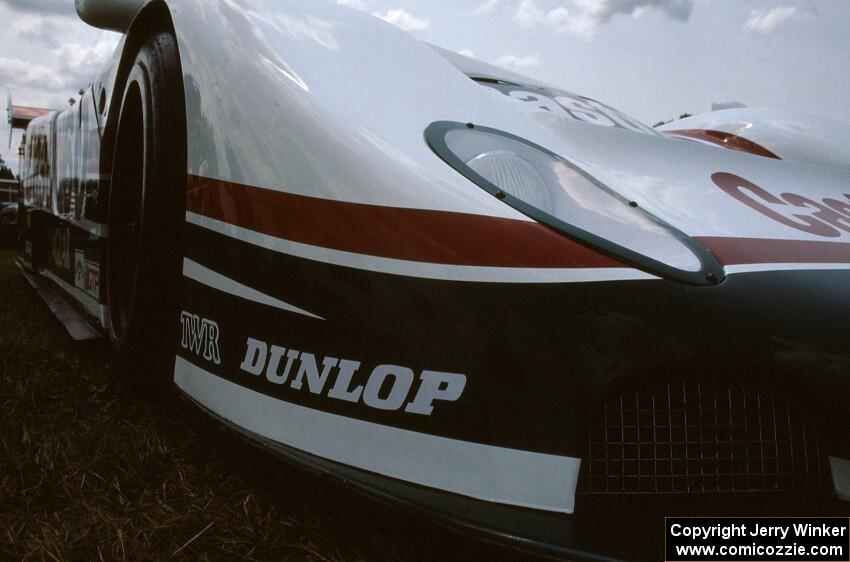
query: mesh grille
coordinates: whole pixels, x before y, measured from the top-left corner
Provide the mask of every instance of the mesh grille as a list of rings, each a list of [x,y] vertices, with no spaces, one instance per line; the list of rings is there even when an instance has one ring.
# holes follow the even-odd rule
[[[706,383],[679,381],[618,395],[605,404],[601,418],[588,432],[579,493],[586,495],[645,494],[688,494],[828,491],[832,486],[823,445],[814,416],[808,415],[794,395],[777,389],[729,383]]]

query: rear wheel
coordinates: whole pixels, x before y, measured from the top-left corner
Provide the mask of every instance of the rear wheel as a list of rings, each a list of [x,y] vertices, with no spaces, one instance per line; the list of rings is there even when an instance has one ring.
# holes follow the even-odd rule
[[[177,45],[173,35],[163,32],[154,35],[142,44],[131,66],[124,90],[115,141],[109,207],[107,302],[109,313],[109,337],[116,355],[116,368],[143,390],[160,389],[170,377],[178,330],[178,310],[181,269],[181,225],[183,221],[186,178],[186,154],[185,111]]]

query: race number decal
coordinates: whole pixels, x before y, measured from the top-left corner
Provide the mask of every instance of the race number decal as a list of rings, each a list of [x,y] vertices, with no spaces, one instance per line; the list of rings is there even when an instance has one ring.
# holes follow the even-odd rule
[[[86,259],[84,250],[75,250],[75,265],[74,269],[75,275],[75,286],[83,290],[94,298],[99,300],[100,296],[100,272],[99,265],[92,261]]]
[[[496,90],[512,98],[532,105],[537,109],[599,126],[619,128],[647,134],[658,135],[656,131],[615,109],[597,101],[561,90],[515,84],[506,82],[487,81],[479,80],[479,84]]]
[[[712,175],[713,182],[728,194],[744,204],[777,222],[789,227],[814,235],[831,238],[850,237],[850,194],[844,194],[845,199],[840,199],[827,197],[817,200],[792,192],[785,192],[777,195],[739,176],[728,173],[720,172]]]

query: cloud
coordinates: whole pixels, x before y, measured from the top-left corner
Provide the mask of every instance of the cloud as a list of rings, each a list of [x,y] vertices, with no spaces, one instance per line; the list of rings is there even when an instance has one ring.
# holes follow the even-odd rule
[[[398,9],[391,9],[384,13],[374,12],[374,15],[408,32],[413,32],[426,30],[430,28],[430,21],[426,19],[422,19],[414,16],[402,9]]]
[[[38,89],[53,93],[67,90],[67,81],[65,77],[61,76],[52,68],[16,59],[0,57],[0,82],[10,89],[18,88],[32,84],[37,84]]]
[[[364,0],[336,0],[337,4],[361,10],[365,10],[368,6]]]
[[[750,32],[763,33],[770,33],[783,23],[792,19],[796,19],[800,17],[796,6],[785,6],[783,7],[776,7],[769,10],[756,9],[752,11],[748,19],[742,28]]]
[[[525,56],[520,56],[508,54],[501,57],[494,61],[494,65],[523,70],[539,66],[540,64],[539,56],[536,54]]]
[[[695,0],[572,0],[576,8],[574,12],[564,6],[559,6],[547,11],[538,7],[534,0],[522,0],[518,6],[514,18],[522,27],[531,28],[538,25],[546,25],[559,33],[568,33],[589,37],[596,33],[603,25],[608,23],[617,15],[628,15],[637,18],[652,10],[659,11],[670,18],[679,21],[687,21],[693,9]]]
[[[470,15],[475,16],[479,16],[488,15],[496,10],[501,0],[487,0],[482,3],[469,12]]]
[[[463,56],[471,58],[475,58],[475,54],[472,50],[468,49],[463,49],[457,52],[461,55]]]
[[[25,13],[48,14],[73,16],[76,12],[74,6],[75,3],[68,0],[0,0],[0,6],[6,6],[19,12]]]
[[[94,45],[87,47],[73,43],[67,43],[54,50],[55,61],[58,69],[57,74],[65,79],[74,92],[80,88],[87,86],[106,65],[115,49],[118,41],[118,35],[103,35],[101,40],[96,41]]]
[[[523,0],[518,6],[514,19],[524,27],[531,27],[545,20],[545,13],[539,9],[533,0]]]
[[[17,39],[31,43],[35,42],[44,44],[50,47],[57,47],[62,43],[61,34],[62,25],[56,21],[62,18],[38,16],[31,14],[23,14],[12,27],[12,36]]]
[[[541,10],[533,0],[522,0],[517,9],[514,19],[523,27],[532,28],[540,24],[547,25],[559,33],[567,32],[582,35],[588,34],[585,29],[589,26],[581,12],[574,15],[564,6],[560,6],[547,11]]]
[[[11,89],[31,89],[52,94],[75,95],[79,89],[87,86],[108,61],[117,43],[117,37],[107,37],[106,41],[98,41],[92,46],[87,48],[75,43],[67,43],[51,51],[51,64],[48,66],[14,58],[0,57],[0,83]]]

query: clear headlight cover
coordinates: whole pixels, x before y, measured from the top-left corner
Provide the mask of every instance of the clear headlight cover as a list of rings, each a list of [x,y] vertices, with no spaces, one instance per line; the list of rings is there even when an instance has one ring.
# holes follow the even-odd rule
[[[708,251],[694,240],[640,207],[638,203],[627,200],[566,160],[551,152],[519,137],[497,130],[451,122],[436,122],[427,129],[426,137],[431,148],[446,162],[480,187],[530,217],[553,228],[570,237],[649,272],[695,284],[715,284],[723,278],[723,268]]]

